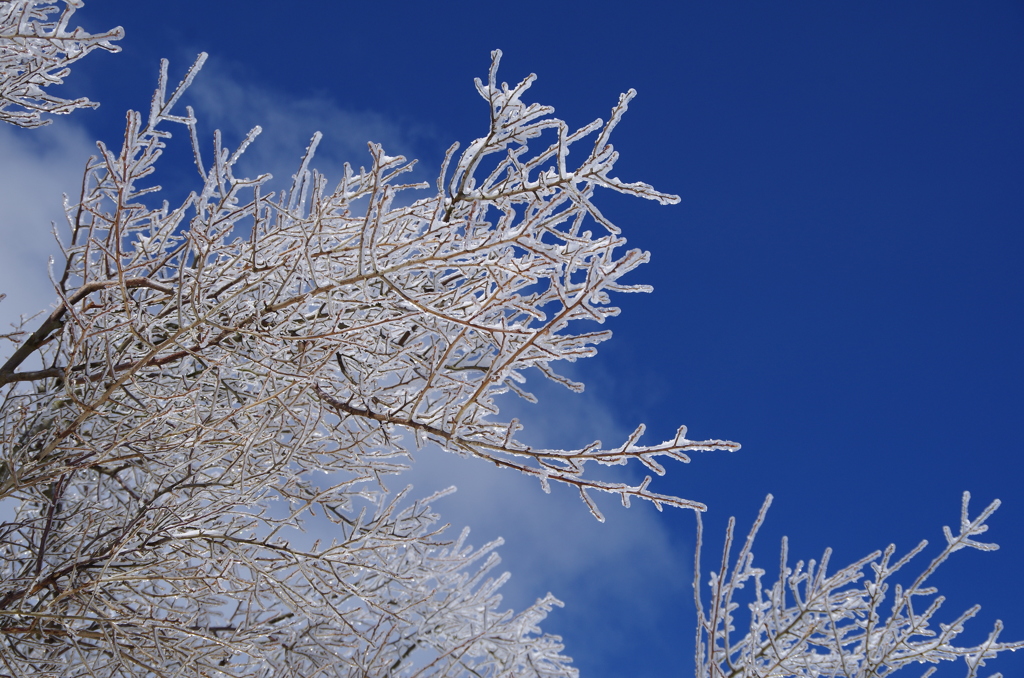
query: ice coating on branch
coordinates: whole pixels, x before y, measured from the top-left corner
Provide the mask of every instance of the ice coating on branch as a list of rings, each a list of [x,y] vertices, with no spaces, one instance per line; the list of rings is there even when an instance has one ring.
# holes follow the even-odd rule
[[[0,5],[0,121],[23,127],[37,127],[50,123],[41,116],[48,114],[67,114],[79,108],[93,108],[99,105],[84,98],[66,100],[44,91],[52,85],[60,85],[70,72],[69,65],[98,48],[114,53],[121,50],[111,42],[123,38],[123,30],[119,27],[101,34],[90,34],[79,28],[69,29],[70,18],[84,3],[78,0],[5,0]]]

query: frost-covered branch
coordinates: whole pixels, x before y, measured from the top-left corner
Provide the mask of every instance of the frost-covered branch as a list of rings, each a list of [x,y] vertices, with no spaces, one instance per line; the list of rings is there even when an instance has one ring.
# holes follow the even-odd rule
[[[314,137],[291,191],[276,196],[260,192],[268,177],[236,179],[232,167],[258,130],[233,154],[215,141],[213,164],[205,169],[192,112],[180,117],[169,111],[198,68],[167,98],[165,74],[147,120],[131,115],[124,148],[117,154],[101,144],[101,156],[92,163],[81,203],[67,207],[71,232],[64,246],[67,262],[56,286],[62,302],[0,369],[0,383],[35,382],[38,393],[9,392],[24,408],[61,392],[60,410],[35,451],[19,461],[20,474],[0,486],[0,495],[103,460],[103,454],[78,455],[80,432],[124,428],[127,416],[148,441],[165,422],[116,403],[173,402],[194,390],[214,389],[215,402],[245,402],[272,384],[296,396],[292,416],[318,425],[322,444],[358,448],[365,477],[377,477],[376,460],[407,452],[395,431],[404,429],[416,447],[428,441],[551,481],[574,484],[583,494],[595,490],[693,508],[701,504],[652,493],[642,486],[583,479],[586,463],[621,464],[635,458],[660,475],[665,472],[657,457],[688,461],[687,451],[738,448],[725,441],[689,441],[683,428],[673,440],[654,446],[638,445],[642,426],[623,445],[605,450],[597,443],[578,451],[534,450],[516,441],[518,422],[498,423],[494,397],[508,391],[533,399],[522,387],[528,367],[576,391],[583,387],[555,373],[554,362],[591,356],[607,331],[574,331],[579,321],[601,322],[618,313],[607,293],[646,291],[618,280],[649,257],[636,249],[619,253],[626,240],[591,205],[598,185],[671,203],[676,199],[642,184],[626,184],[608,174],[617,156],[606,139],[625,108],[624,96],[606,126],[597,121],[573,134],[545,108],[520,102],[530,78],[514,88],[495,85],[496,56],[489,86],[477,85],[492,109],[491,130],[462,154],[449,181],[443,170],[437,195],[401,205],[395,196],[412,187],[395,183],[412,165],[371,145],[372,168],[355,172],[349,167],[335,189],[328,193],[325,178],[307,167],[320,137]],[[169,135],[157,126],[175,121],[188,127],[204,187],[177,207],[148,208],[145,197],[159,187],[143,187]],[[600,134],[578,169],[565,170],[568,148],[592,131]],[[532,155],[528,143],[550,129],[557,136]],[[19,369],[32,355],[42,356],[43,370]],[[479,169],[490,155],[497,155],[486,174]],[[62,452],[69,443],[77,452],[69,457]]]
[[[966,547],[993,551],[997,546],[974,539],[989,529],[985,522],[1000,505],[997,499],[973,520],[968,517],[969,492],[963,495],[960,531],[955,535],[945,527],[946,546],[908,587],[892,583],[891,579],[928,545],[925,541],[894,562],[894,545],[827,575],[831,550],[826,550],[820,563],[800,561],[790,568],[787,541],[783,539],[778,580],[768,589],[763,581],[766,571],[753,566],[752,546],[772,499],[769,495],[738,556],[732,561],[730,554],[735,522],[730,519],[721,568],[709,576],[711,595],[706,607],[701,589],[700,557],[701,525],[698,514],[698,543],[694,584],[698,615],[696,671],[699,678],[766,678],[770,676],[883,678],[908,665],[964,658],[969,678],[976,676],[979,667],[999,653],[1024,648],[1024,641],[999,642],[1002,625],[998,620],[986,641],[976,646],[959,646],[953,643],[981,607],[975,606],[936,629],[930,626],[944,599],[926,584],[931,575],[954,552]],[[741,588],[747,591],[750,629],[741,637],[734,637]]]
[[[500,612],[491,551],[444,541],[428,506],[389,492],[386,484],[423,445],[435,445],[576,489],[598,517],[593,491],[702,510],[699,503],[652,492],[649,478],[638,484],[593,479],[592,465],[638,462],[661,475],[665,458],[686,462],[691,451],[736,449],[734,442],[687,440],[684,428],[664,444],[641,445],[642,426],[617,447],[536,450],[518,441],[519,422],[500,421],[496,397],[509,391],[528,399],[526,375],[544,376],[577,391],[583,387],[555,372],[559,362],[589,357],[610,334],[595,327],[617,313],[609,293],[646,291],[620,279],[646,260],[592,204],[598,187],[669,203],[677,198],[613,176],[616,153],[607,140],[632,95],[623,96],[609,118],[573,132],[546,107],[522,102],[533,76],[514,87],[496,81],[497,52],[486,84],[476,83],[491,112],[487,132],[460,154],[452,146],[433,190],[399,182],[413,165],[371,143],[369,169],[347,167],[333,188],[310,166],[320,137],[315,135],[287,192],[269,192],[268,176],[236,177],[237,161],[260,132],[255,128],[237,149],[226,149],[218,132],[207,150],[193,110],[177,111],[179,100],[202,65],[203,55],[175,88],[169,87],[165,62],[148,115],[130,113],[121,149],[99,144],[77,202],[66,204],[67,231],[59,233],[64,262],[51,274],[57,301],[49,315],[11,338],[21,342],[0,368],[0,497],[21,500],[17,518],[1,530],[0,657],[12,675],[40,675],[70,661],[99,675],[318,675],[405,675],[574,676],[557,638],[541,634],[536,626],[556,601],[548,596],[520,615]],[[163,201],[152,174],[176,124],[191,142],[200,185],[178,205]],[[334,539],[310,545],[300,530],[317,523]]]
[[[51,122],[41,117],[46,114],[67,114],[79,108],[93,108],[99,105],[85,98],[70,100],[61,98],[44,91],[48,86],[61,84],[70,72],[70,64],[98,48],[111,52],[121,51],[112,41],[123,38],[123,29],[117,28],[98,34],[90,34],[79,28],[69,29],[69,23],[74,12],[85,4],[79,0],[0,0],[0,120],[21,127],[37,127]]]

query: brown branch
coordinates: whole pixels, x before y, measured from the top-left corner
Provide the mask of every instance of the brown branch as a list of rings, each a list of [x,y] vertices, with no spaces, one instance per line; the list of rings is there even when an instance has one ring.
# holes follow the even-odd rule
[[[62,328],[65,322],[64,317],[72,306],[94,292],[122,285],[129,289],[147,287],[169,295],[175,291],[171,288],[146,278],[131,278],[124,280],[116,280],[89,283],[77,289],[63,304],[53,311],[43,323],[0,368],[0,386],[12,382],[41,379],[50,376],[58,376],[64,371],[57,368],[29,373],[16,374],[15,370],[31,355],[48,342],[53,332]]]

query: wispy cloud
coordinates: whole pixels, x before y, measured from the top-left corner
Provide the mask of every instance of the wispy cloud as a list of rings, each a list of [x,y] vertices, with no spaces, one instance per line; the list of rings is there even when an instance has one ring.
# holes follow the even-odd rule
[[[58,119],[55,124],[36,130],[24,130],[4,125],[0,127],[0,232],[4,238],[0,251],[0,291],[8,295],[0,305],[0,326],[4,331],[22,315],[30,315],[47,308],[56,298],[47,271],[48,258],[52,256],[60,264],[60,253],[52,234],[51,224],[64,225],[62,193],[68,194],[73,202],[77,198],[86,161],[97,149],[83,129],[71,119]]]
[[[330,179],[337,180],[345,162],[357,167],[371,164],[367,149],[367,142],[380,143],[389,154],[416,158],[424,146],[436,146],[431,129],[424,125],[389,119],[377,113],[344,108],[326,95],[314,93],[302,98],[290,97],[266,88],[241,82],[231,75],[229,66],[211,57],[187,95],[200,118],[201,128],[212,133],[213,128],[222,130],[229,145],[235,145],[254,127],[259,125],[263,130],[259,138],[247,151],[240,164],[241,169],[253,175],[270,171],[275,177],[274,186],[287,186],[314,132],[321,131],[323,136],[313,165]],[[416,172],[418,180],[433,180],[433,174],[421,167]]]

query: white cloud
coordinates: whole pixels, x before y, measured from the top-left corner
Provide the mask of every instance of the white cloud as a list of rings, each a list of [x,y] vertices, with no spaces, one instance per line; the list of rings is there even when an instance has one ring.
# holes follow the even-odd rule
[[[22,315],[31,315],[50,306],[56,297],[47,272],[48,258],[53,256],[59,266],[60,254],[52,234],[51,223],[55,223],[65,231],[61,193],[67,193],[73,201],[77,198],[86,161],[97,150],[84,130],[71,119],[58,119],[53,125],[31,131],[0,125],[0,231],[3,235],[3,245],[0,249],[0,291],[8,295],[0,305],[0,332],[4,332]]]

